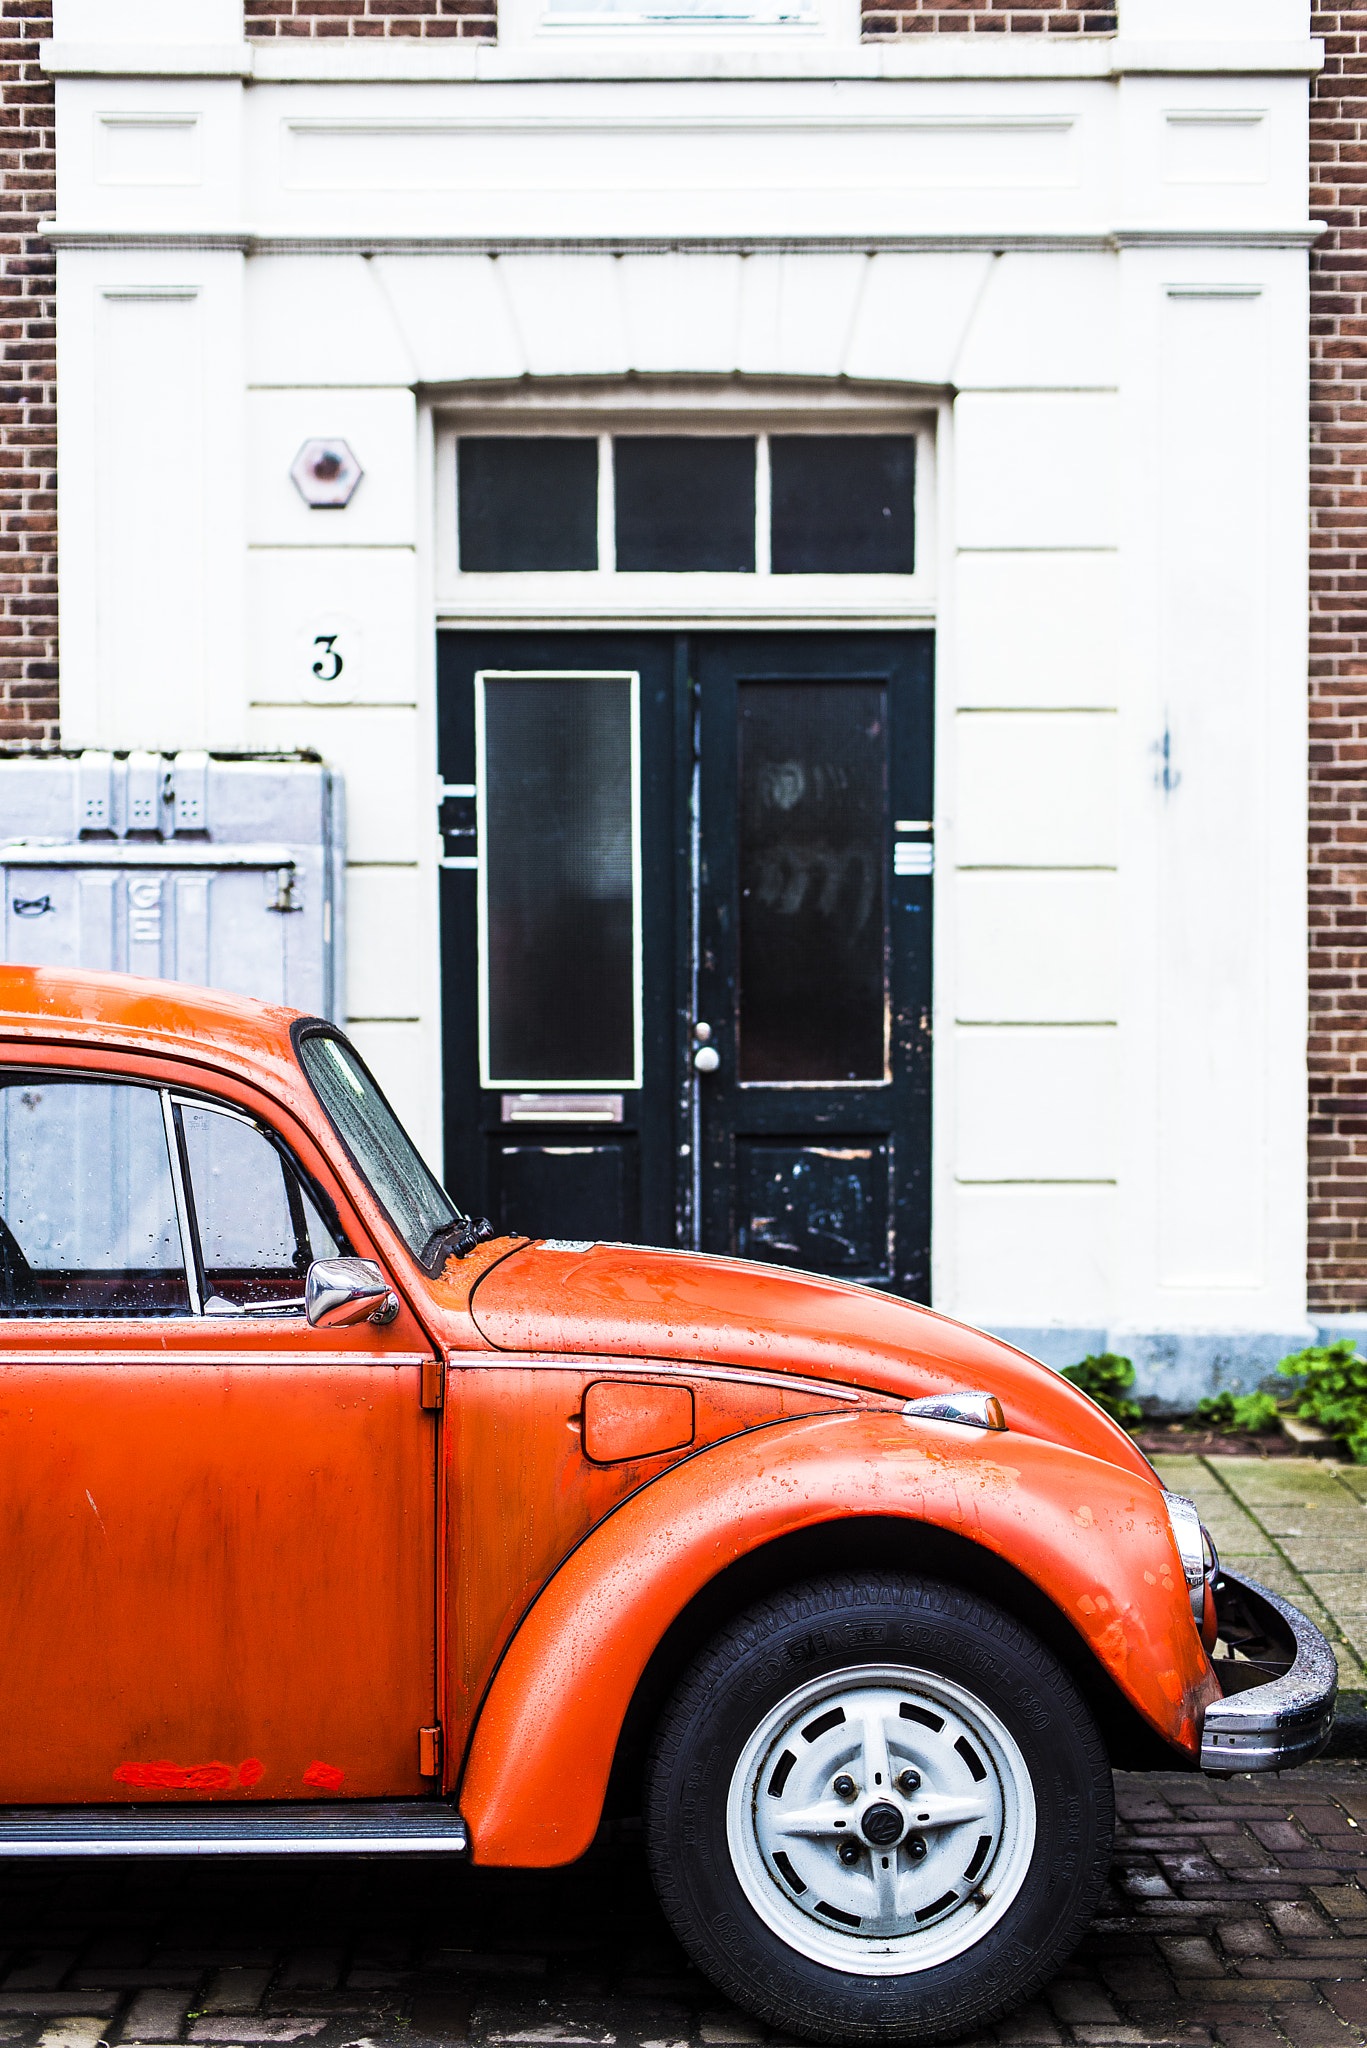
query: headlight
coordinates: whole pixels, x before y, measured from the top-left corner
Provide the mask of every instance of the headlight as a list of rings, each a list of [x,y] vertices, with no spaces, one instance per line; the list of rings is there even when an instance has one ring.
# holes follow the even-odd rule
[[[1195,1503],[1188,1498],[1164,1490],[1163,1497],[1171,1528],[1182,1564],[1193,1613],[1199,1625],[1203,1619],[1207,1568],[1213,1573],[1219,1568],[1213,1543],[1203,1526]]]

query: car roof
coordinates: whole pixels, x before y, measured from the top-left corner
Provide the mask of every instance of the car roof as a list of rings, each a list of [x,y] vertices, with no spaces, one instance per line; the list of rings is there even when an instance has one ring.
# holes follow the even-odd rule
[[[133,1051],[177,1054],[231,1069],[261,1081],[286,1083],[292,1093],[299,1092],[301,1077],[292,1053],[289,1028],[301,1012],[230,993],[162,980],[82,970],[0,964],[0,1040],[98,1044]]]

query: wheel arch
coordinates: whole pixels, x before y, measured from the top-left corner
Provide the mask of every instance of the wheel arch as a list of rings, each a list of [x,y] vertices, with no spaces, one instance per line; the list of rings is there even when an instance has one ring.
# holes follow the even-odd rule
[[[1037,1636],[1070,1675],[1097,1722],[1113,1768],[1132,1770],[1197,1769],[1193,1757],[1162,1740],[1140,1715],[1061,1608],[1011,1561],[953,1530],[926,1521],[891,1515],[838,1515],[806,1528],[775,1536],[725,1566],[699,1588],[663,1634],[635,1687],[618,1740],[603,1812],[607,1822],[637,1815],[641,1781],[653,1731],[674,1687],[709,1640],[753,1603],[785,1588],[832,1571],[878,1569],[937,1579],[992,1601]]]
[[[643,1674],[677,1618],[729,1566],[787,1536],[871,1517],[963,1534],[978,1590],[986,1590],[979,1556],[1008,1560],[1066,1606],[1094,1657],[1158,1738],[1196,1754],[1205,1704],[1220,1687],[1193,1626],[1175,1542],[1158,1485],[1070,1448],[1023,1436],[1004,1439],[882,1410],[797,1418],[722,1441],[637,1490],[566,1556],[523,1618],[505,1653],[474,1726],[459,1793],[476,1863],[547,1867],[574,1861],[589,1846],[600,1823],[622,1725]],[[1058,1625],[1045,1609],[1031,1606],[1050,1634]],[[1016,1590],[1017,1580],[994,1576],[993,1583]]]

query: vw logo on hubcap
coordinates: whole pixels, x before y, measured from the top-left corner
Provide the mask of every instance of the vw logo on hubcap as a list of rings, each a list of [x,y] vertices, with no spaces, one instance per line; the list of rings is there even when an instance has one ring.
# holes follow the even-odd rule
[[[903,1816],[897,1807],[885,1800],[871,1805],[862,1816],[861,1829],[866,1839],[873,1845],[880,1848],[890,1847],[898,1841],[904,1829]]]

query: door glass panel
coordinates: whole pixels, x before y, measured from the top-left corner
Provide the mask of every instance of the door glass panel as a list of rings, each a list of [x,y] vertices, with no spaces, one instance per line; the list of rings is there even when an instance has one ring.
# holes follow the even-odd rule
[[[274,1145],[253,1124],[198,1106],[182,1105],[180,1111],[205,1280],[206,1310],[212,1312],[216,1304],[234,1308],[301,1302],[309,1264],[314,1258],[335,1257],[339,1248],[312,1200]]]
[[[771,567],[774,574],[829,573],[914,573],[914,435],[795,435],[771,437]]]
[[[461,437],[458,442],[458,545],[462,572],[595,570],[597,566],[598,447],[595,438],[505,436],[501,437]]]
[[[618,436],[613,443],[616,544],[616,564],[618,571],[753,572],[755,568],[755,481],[756,443],[753,437],[667,436]]]
[[[641,1035],[638,678],[629,673],[485,673],[475,678],[481,858],[480,907],[481,1085],[485,1088],[588,1084],[629,1088],[640,1087]]]
[[[155,1089],[93,1082],[48,1082],[40,1077],[0,1087],[0,1275],[4,1314],[123,1316],[189,1312],[189,1304],[161,1099]]]
[[[885,894],[887,727],[885,687],[872,682],[740,682],[739,687],[739,1071],[742,1082],[801,1083],[884,1080],[887,1075],[888,1014]]]

